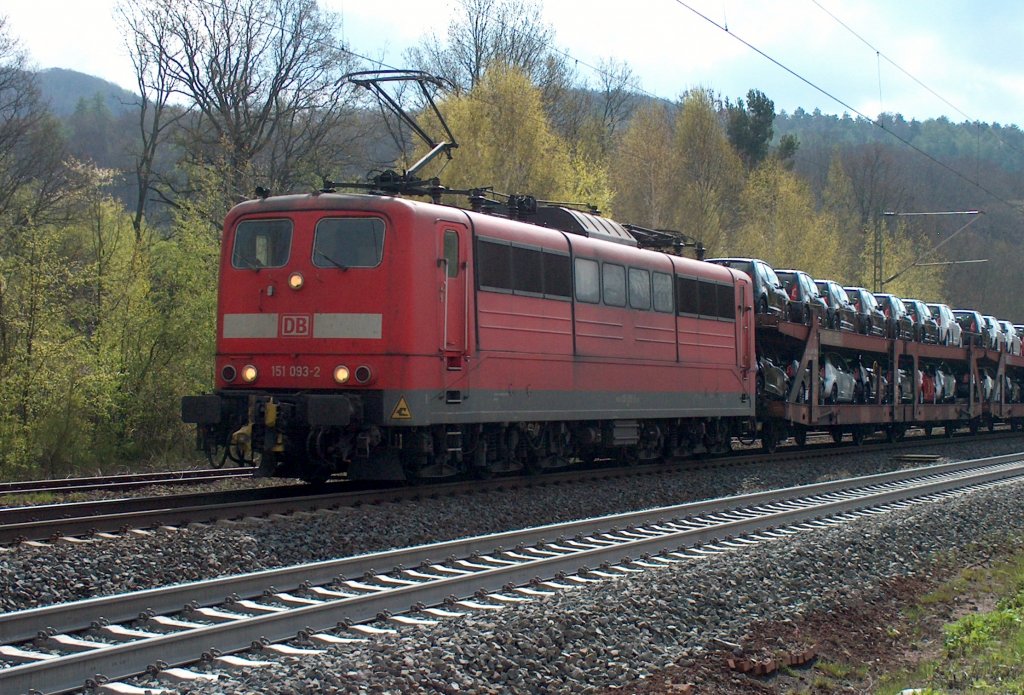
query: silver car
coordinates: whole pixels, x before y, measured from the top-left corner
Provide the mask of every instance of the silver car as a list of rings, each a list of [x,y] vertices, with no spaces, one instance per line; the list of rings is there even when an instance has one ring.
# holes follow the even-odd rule
[[[821,398],[823,402],[831,404],[840,403],[854,403],[860,394],[860,389],[852,369],[846,359],[835,353],[826,353],[823,357],[821,371],[822,381]]]

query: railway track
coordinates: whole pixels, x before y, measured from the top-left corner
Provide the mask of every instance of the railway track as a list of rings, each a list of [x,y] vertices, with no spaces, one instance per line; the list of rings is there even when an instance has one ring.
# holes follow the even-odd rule
[[[578,521],[99,598],[0,615],[0,658],[8,665],[0,671],[0,692],[61,692],[148,672],[170,680],[207,678],[210,674],[179,668],[204,658],[224,667],[247,660],[228,656],[254,647],[263,652],[256,660],[277,655],[299,656],[407,625],[425,625],[474,611],[498,610],[511,604],[534,600],[557,591],[658,568],[758,543],[784,540],[787,536],[910,505],[935,502],[947,496],[1024,477],[1024,454],[1015,454]]]
[[[320,486],[301,484],[216,492],[122,498],[48,505],[0,508],[0,546],[20,542],[47,542],[165,526],[177,527],[228,519],[238,519],[415,499],[425,496],[443,496],[593,480],[626,479],[636,476],[669,475],[699,467],[730,467],[770,462],[776,464],[819,457],[838,449],[827,435],[803,447],[787,446],[770,455],[758,453],[664,463],[555,472],[532,477],[515,477],[486,480],[448,482],[411,487],[399,485],[368,487],[340,481]],[[898,443],[890,443],[880,440],[857,447],[859,453],[879,450],[898,452],[936,444],[937,437],[910,437]],[[1018,433],[1007,431],[975,436],[981,441],[1019,437]],[[969,441],[972,435],[960,434],[955,441]],[[838,446],[840,450],[852,446],[847,443]]]
[[[121,491],[153,486],[193,485],[251,476],[253,470],[250,466],[229,468],[174,471],[46,480],[7,482],[0,483],[0,504],[10,497],[35,493],[63,494],[82,493],[101,491]]]

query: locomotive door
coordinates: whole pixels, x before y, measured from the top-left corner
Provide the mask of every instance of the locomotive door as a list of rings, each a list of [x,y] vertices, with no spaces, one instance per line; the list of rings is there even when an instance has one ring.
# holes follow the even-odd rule
[[[468,250],[468,230],[460,225],[444,222],[437,229],[438,255],[437,265],[440,284],[440,292],[442,325],[440,332],[442,344],[440,348],[449,370],[462,369],[463,357],[467,351],[469,323],[468,316],[469,307]]]

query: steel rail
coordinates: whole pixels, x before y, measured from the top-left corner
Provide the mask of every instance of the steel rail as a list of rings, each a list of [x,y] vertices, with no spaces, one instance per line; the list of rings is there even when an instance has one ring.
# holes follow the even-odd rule
[[[836,449],[835,444],[786,448],[770,457],[759,453],[623,467],[552,472],[536,477],[517,477],[471,482],[446,482],[425,486],[351,490],[351,484],[340,481],[319,487],[303,484],[218,492],[135,498],[9,508],[0,508],[0,545],[26,541],[43,541],[64,537],[78,537],[100,532],[116,533],[125,529],[210,522],[219,519],[297,512],[377,502],[408,500],[424,496],[488,491],[594,480],[625,478],[641,475],[659,475],[694,468],[720,468],[766,461],[781,462],[817,457]],[[894,451],[935,443],[914,439],[894,444],[881,442],[858,447],[858,452],[884,448]],[[1018,433],[1007,433],[998,437],[1020,437]],[[839,449],[853,446],[847,443]]]
[[[523,584],[541,575],[548,577],[622,560],[624,555],[654,555],[655,566],[672,562],[656,554],[727,537],[736,537],[779,526],[816,522],[823,518],[945,493],[952,489],[983,485],[1024,475],[1022,455],[1014,455],[828,483],[587,520],[348,559],[303,566],[305,582],[318,583],[318,573],[327,572],[331,581],[339,568],[367,572],[385,585],[357,584],[369,592],[290,609],[276,608],[269,614],[250,616],[240,614],[229,622],[197,627],[173,634],[148,636],[122,645],[101,646],[82,653],[16,666],[0,671],[0,690],[17,693],[44,683],[48,693],[81,687],[84,674],[104,673],[116,679],[145,671],[150,664],[164,662],[173,665],[190,662],[213,645],[223,653],[249,648],[256,637],[277,641],[292,638],[312,625],[327,629],[340,618],[362,623],[388,611],[403,611],[415,603],[439,604],[448,596],[498,591],[509,584]],[[490,557],[456,563],[467,569],[434,567],[437,575],[421,583],[386,578],[371,569],[375,566],[394,567],[394,562],[429,563],[427,558],[457,549],[472,560],[482,552],[514,558],[516,563]],[[0,616],[5,641],[17,631],[8,629],[20,619],[58,615],[61,605]],[[166,590],[180,601],[186,588],[200,589],[200,597],[218,584],[211,581],[135,594],[152,600]],[[285,571],[272,571],[236,578],[240,582],[263,580],[253,591],[266,591],[266,581],[283,579]],[[510,552],[495,548],[503,541],[520,544],[539,543],[541,547]],[[113,615],[101,598],[76,604],[104,610],[104,615]],[[546,541],[553,534],[576,534],[578,541]],[[233,581],[220,583],[219,590],[242,588]],[[125,609],[131,596],[114,598]],[[624,521],[630,529],[615,530]]]
[[[192,484],[241,477],[252,476],[253,471],[252,467],[232,467],[220,469],[201,469],[84,477],[76,478],[0,482],[0,496],[39,493],[64,494],[78,492],[90,492],[100,490],[123,490],[149,486],[164,485]]]
[[[373,553],[335,560],[329,560],[141,591],[110,597],[98,597],[15,612],[0,614],[0,645],[32,638],[43,625],[63,631],[87,628],[101,606],[105,618],[114,621],[132,619],[148,608],[163,613],[193,602],[203,606],[216,604],[230,594],[255,595],[272,585],[294,587],[304,582],[319,583],[329,582],[339,575],[358,576],[382,567],[423,563],[431,559],[439,560],[454,555],[467,556],[492,550],[496,547],[535,543],[562,536],[585,535],[620,526],[655,523],[663,519],[714,513],[742,507],[753,507],[767,502],[826,494],[857,487],[881,485],[922,475],[938,475],[1018,461],[1024,454],[1012,454],[1002,456],[930,466],[702,501],[535,527],[528,529]]]

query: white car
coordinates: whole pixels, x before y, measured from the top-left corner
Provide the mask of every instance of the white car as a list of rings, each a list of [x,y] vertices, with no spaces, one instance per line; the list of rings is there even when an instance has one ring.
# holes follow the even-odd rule
[[[939,335],[938,340],[939,344],[962,347],[962,328],[953,315],[953,311],[948,305],[939,303],[931,303],[927,305],[930,311],[932,316],[937,322]]]
[[[982,315],[985,322],[983,333],[986,335],[986,346],[991,349],[995,350],[999,350],[1003,349],[1004,340],[1003,335],[1003,330],[998,321],[993,315]]]
[[[952,370],[949,366],[944,363],[928,367],[934,381],[935,391],[935,403],[951,402],[955,399],[956,385],[956,380]]]
[[[998,322],[1003,332],[1005,349],[1009,354],[1016,355],[1021,355],[1021,339],[1011,321],[999,320]]]

